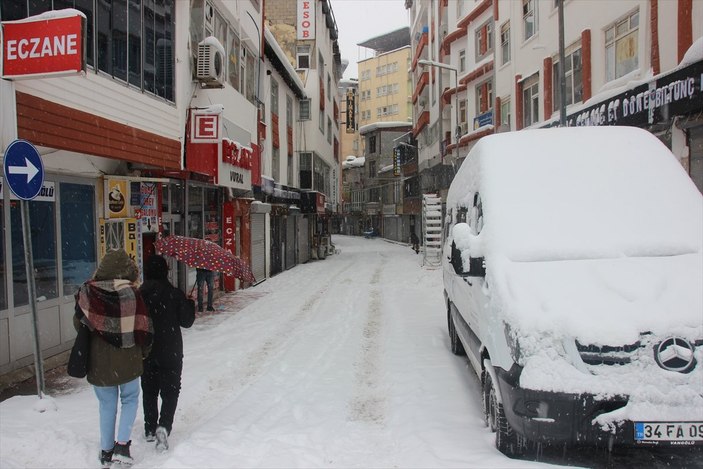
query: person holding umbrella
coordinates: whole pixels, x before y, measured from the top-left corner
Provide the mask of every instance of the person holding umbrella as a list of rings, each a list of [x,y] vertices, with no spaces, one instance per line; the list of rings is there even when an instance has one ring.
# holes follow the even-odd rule
[[[156,441],[157,450],[165,451],[169,447],[167,438],[171,432],[180,392],[183,363],[183,344],[181,328],[190,328],[195,320],[194,300],[187,298],[181,290],[171,285],[168,279],[168,266],[166,261],[161,255],[153,255],[145,262],[144,273],[145,280],[140,290],[151,316],[154,327],[154,340],[151,353],[144,361],[144,371],[141,382],[143,397],[144,425],[146,441]],[[158,401],[161,396],[161,408],[159,413]]]

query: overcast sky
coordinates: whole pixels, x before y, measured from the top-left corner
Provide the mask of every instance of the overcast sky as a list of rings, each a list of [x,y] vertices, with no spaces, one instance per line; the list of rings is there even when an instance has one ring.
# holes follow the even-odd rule
[[[332,6],[339,32],[339,43],[342,59],[346,59],[350,62],[343,76],[344,79],[354,78],[358,77],[356,62],[372,56],[371,50],[359,47],[356,44],[385,33],[390,32],[409,25],[408,12],[404,6],[404,0],[331,0]]]

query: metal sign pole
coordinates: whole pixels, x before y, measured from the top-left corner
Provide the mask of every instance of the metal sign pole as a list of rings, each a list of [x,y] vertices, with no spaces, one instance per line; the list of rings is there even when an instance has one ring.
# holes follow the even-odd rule
[[[40,155],[32,144],[24,140],[14,140],[5,151],[3,165],[5,182],[20,201],[26,274],[29,300],[33,329],[35,367],[38,395],[41,400],[45,391],[43,363],[41,353],[36,296],[30,222],[29,201],[35,198],[40,192],[44,182],[44,166]]]
[[[39,337],[37,308],[32,246],[30,236],[31,230],[29,210],[29,202],[26,200],[21,200],[21,214],[23,230],[23,238],[25,258],[26,274],[29,297],[29,303],[33,326],[34,355],[38,397],[41,399],[45,391],[43,363]]]

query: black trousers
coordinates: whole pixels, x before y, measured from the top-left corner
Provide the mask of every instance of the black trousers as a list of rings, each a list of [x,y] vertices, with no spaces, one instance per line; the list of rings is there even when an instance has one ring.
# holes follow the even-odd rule
[[[145,432],[154,434],[157,426],[163,426],[170,435],[179,397],[181,385],[182,362],[165,367],[155,361],[144,360],[144,371],[141,380]],[[161,409],[159,410],[159,396],[161,400]]]

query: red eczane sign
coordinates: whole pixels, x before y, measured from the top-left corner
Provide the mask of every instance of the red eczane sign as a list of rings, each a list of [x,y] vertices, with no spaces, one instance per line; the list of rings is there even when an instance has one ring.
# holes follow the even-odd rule
[[[31,76],[65,74],[78,73],[85,69],[84,18],[79,15],[35,20],[25,20],[2,23],[3,37],[3,78],[19,78]]]

